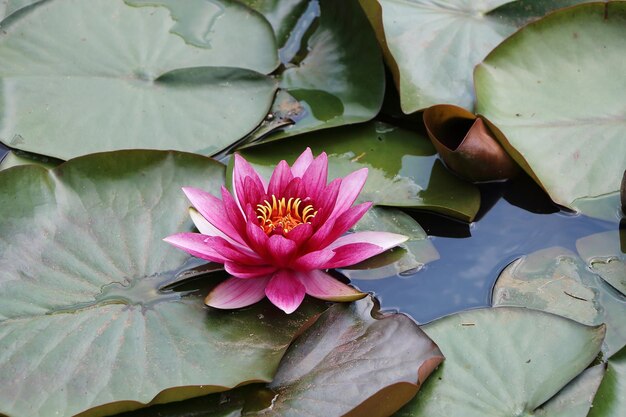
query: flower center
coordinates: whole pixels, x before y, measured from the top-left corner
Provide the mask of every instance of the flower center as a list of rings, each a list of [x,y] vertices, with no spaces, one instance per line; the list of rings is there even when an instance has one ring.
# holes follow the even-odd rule
[[[278,228],[282,229],[283,233],[287,233],[297,226],[304,223],[310,223],[317,213],[310,204],[303,207],[301,198],[289,198],[287,201],[285,198],[277,199],[275,195],[271,195],[271,201],[265,200],[262,204],[258,204],[256,210],[260,225],[266,234],[271,234],[274,230]]]

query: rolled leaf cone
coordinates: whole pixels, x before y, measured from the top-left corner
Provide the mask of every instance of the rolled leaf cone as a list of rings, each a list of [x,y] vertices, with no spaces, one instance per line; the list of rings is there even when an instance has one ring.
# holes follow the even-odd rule
[[[448,167],[459,175],[474,182],[500,180],[511,178],[519,172],[519,167],[498,142],[496,138],[500,134],[489,121],[480,116],[475,115],[460,107],[452,105],[435,105],[425,110],[423,116],[424,122],[428,135],[440,156]]]

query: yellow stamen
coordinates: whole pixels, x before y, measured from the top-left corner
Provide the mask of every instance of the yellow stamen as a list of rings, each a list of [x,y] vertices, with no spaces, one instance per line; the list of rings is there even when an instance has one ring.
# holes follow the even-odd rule
[[[302,208],[302,200],[299,198],[285,198],[277,199],[275,195],[271,195],[271,201],[265,200],[262,204],[258,204],[256,210],[260,225],[264,232],[269,235],[277,228],[282,229],[283,233],[287,233],[297,226],[304,223],[310,223],[317,213],[312,205],[307,205]]]

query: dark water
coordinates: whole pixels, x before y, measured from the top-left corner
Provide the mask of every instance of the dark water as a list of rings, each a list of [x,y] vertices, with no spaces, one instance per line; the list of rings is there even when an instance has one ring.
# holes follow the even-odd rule
[[[531,180],[525,178],[517,181],[481,186],[483,198],[480,218],[472,224],[459,223],[453,220],[432,214],[411,213],[432,238],[433,243],[440,255],[440,259],[427,265],[418,273],[408,276],[399,276],[377,280],[353,281],[361,290],[374,292],[381,302],[382,309],[404,312],[422,323],[462,310],[490,305],[491,290],[501,270],[516,258],[543,248],[561,246],[575,251],[575,243],[578,238],[604,231],[617,229],[618,225],[583,216],[560,211]]]

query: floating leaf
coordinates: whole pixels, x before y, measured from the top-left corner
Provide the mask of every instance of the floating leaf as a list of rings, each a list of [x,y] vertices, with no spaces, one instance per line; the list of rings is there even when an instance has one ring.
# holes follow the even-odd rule
[[[472,70],[494,47],[529,20],[542,16],[553,9],[579,3],[581,0],[525,0],[521,1],[501,0],[450,0],[445,2],[428,0],[360,0],[375,30],[400,93],[402,110],[408,114],[441,103],[454,104],[471,110],[474,105]]]
[[[518,306],[541,310],[566,317],[588,325],[598,325],[604,322],[607,326],[604,350],[605,354],[610,356],[626,345],[626,324],[623,319],[626,312],[626,300],[619,296],[596,275],[590,273],[585,264],[577,255],[567,249],[555,247],[534,252],[514,262],[502,271],[494,287],[492,302],[494,306]]]
[[[341,270],[342,273],[351,279],[377,279],[394,276],[414,273],[420,270],[425,264],[439,259],[439,254],[423,229],[412,217],[400,210],[388,207],[372,207],[355,226],[351,231],[382,231],[401,234],[408,236],[409,240],[395,248],[360,263]]]
[[[223,166],[207,158],[185,153],[148,151],[127,151],[92,155],[72,160],[50,171],[36,166],[17,167],[0,172],[0,194],[10,197],[0,207],[0,392],[0,413],[9,416],[71,416],[97,406],[101,415],[137,408],[153,400],[166,402],[231,388],[248,381],[271,381],[282,355],[301,325],[321,310],[318,304],[310,304],[293,317],[284,315],[266,302],[244,310],[228,312],[205,308],[202,300],[208,290],[171,290],[166,286],[188,275],[187,270],[202,264],[160,240],[174,231],[191,230],[187,202],[179,188],[184,185],[200,187],[217,193],[223,181]]]
[[[507,136],[503,145],[516,160],[547,192],[557,204],[580,210],[583,200],[605,197],[611,194],[618,195],[621,176],[626,166],[626,109],[623,104],[626,93],[625,77],[615,76],[626,72],[623,41],[626,37],[626,2],[612,1],[581,5],[553,13],[541,20],[527,26],[498,46],[476,69],[475,74],[478,112],[489,118]]]
[[[307,113],[294,124],[267,139],[277,139],[310,131],[370,120],[379,112],[383,100],[385,83],[383,62],[374,34],[357,0],[312,0],[304,8],[300,1],[290,2],[267,0],[246,0],[245,2],[265,15],[275,28],[277,37],[282,38],[287,26],[292,28],[289,37],[281,45],[280,55],[285,67],[280,73],[280,86],[299,101]],[[293,22],[293,16],[286,13],[291,6],[293,11],[300,12],[298,22]]]
[[[534,415],[541,417],[587,417],[593,403],[594,398],[605,373],[605,366],[601,364],[589,368],[584,371],[566,386],[556,395],[540,408],[535,411]]]
[[[607,368],[605,376],[595,397],[592,408],[588,417],[619,417],[623,416],[626,409],[626,347],[608,361]]]
[[[132,7],[119,0],[50,0],[36,5],[3,21],[0,42],[0,140],[12,147],[64,159],[95,152],[126,148],[177,149],[210,154],[221,150],[247,134],[262,121],[271,105],[276,89],[276,82],[263,74],[271,72],[277,64],[274,37],[270,26],[263,18],[235,1],[219,0],[210,3],[196,0],[177,4],[173,17],[184,19],[177,23],[165,7]],[[200,34],[182,36],[178,34],[183,23],[203,24],[210,47],[198,47]],[[165,0],[154,4],[173,4]]]
[[[463,312],[440,319],[422,327],[425,332],[438,344],[447,360],[432,375],[413,400],[395,416],[462,417],[498,417],[533,416],[536,409],[548,400],[589,365],[598,353],[604,336],[604,326],[589,327],[561,317],[537,311],[510,307],[501,307]]]
[[[450,169],[463,177],[473,181],[485,181],[507,179],[513,177],[519,169],[516,164],[496,140],[497,135],[490,127],[488,122],[460,107],[451,105],[436,105],[425,110],[423,116],[428,135],[439,154]]]
[[[626,296],[626,253],[623,252],[620,246],[620,233],[626,234],[626,231],[611,231],[588,236],[577,240],[576,247],[580,255],[591,270],[600,276],[612,286]]]
[[[316,155],[324,151],[329,155],[329,178],[343,177],[349,173],[364,167],[369,168],[368,179],[358,201],[371,201],[379,205],[420,208],[446,214],[470,222],[477,213],[480,203],[480,194],[475,186],[450,173],[436,157],[434,149],[428,139],[418,134],[380,122],[371,122],[366,124],[311,133],[302,136],[295,140],[272,143],[242,150],[241,154],[260,172],[269,178],[275,164],[284,159],[291,163],[303,151],[306,146],[310,146]],[[227,178],[232,170],[232,161],[228,169]]]

